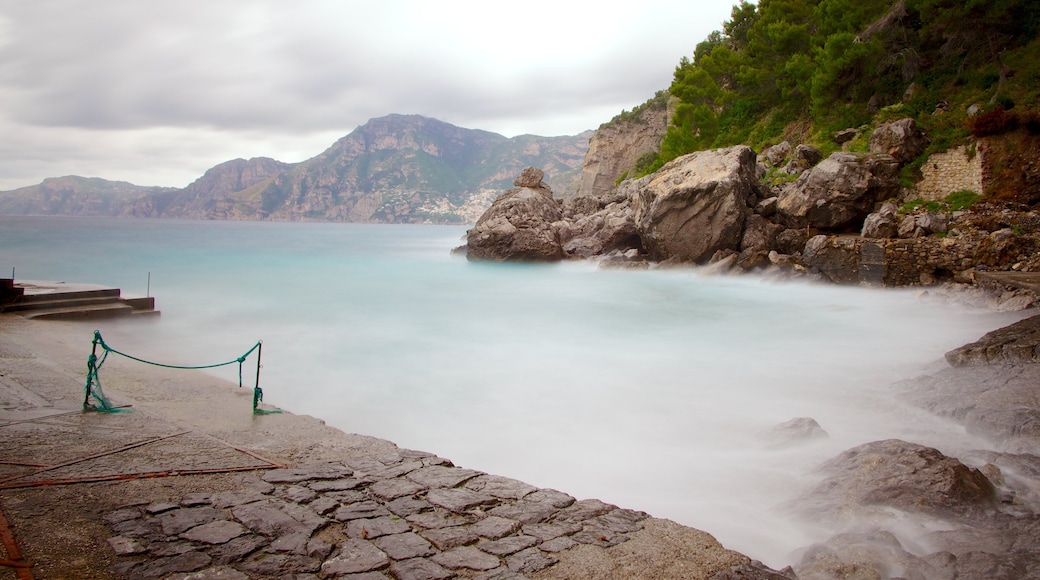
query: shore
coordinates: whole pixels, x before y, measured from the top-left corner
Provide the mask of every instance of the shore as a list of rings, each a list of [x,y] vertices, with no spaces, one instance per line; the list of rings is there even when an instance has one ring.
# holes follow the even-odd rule
[[[0,489],[0,507],[34,578],[119,578],[128,577],[237,578],[278,576],[333,577],[360,571],[374,577],[543,578],[710,578],[740,570],[748,577],[770,577],[772,573],[722,546],[709,534],[637,511],[639,506],[615,506],[464,469],[430,452],[400,449],[392,442],[333,429],[316,418],[288,413],[252,415],[252,391],[198,372],[159,368],[111,356],[100,372],[106,394],[117,405],[129,405],[129,413],[81,413],[86,368],[93,328],[83,323],[33,321],[0,314],[0,426],[8,440],[0,468],[7,489]],[[319,541],[316,548],[293,546],[285,538],[301,532],[296,524],[272,532],[262,523],[282,516],[262,512],[254,522],[237,510],[263,503],[286,512],[293,505],[309,507],[308,516],[292,516]],[[385,519],[398,525],[383,535],[377,519],[352,516],[350,508],[408,499],[429,504],[408,517],[396,510]],[[381,553],[405,550],[388,546],[390,536],[425,546],[412,557],[375,559],[368,570],[351,557],[350,547],[381,545]],[[188,531],[219,521],[242,532],[232,538],[189,540]],[[451,539],[433,531],[476,526],[481,521],[503,524],[506,529]],[[206,508],[211,519],[184,530],[161,522]],[[234,558],[226,546],[250,537],[254,548]],[[423,515],[437,514],[453,525],[430,523]],[[135,533],[127,522],[144,526]],[[61,483],[89,478],[103,481]]]

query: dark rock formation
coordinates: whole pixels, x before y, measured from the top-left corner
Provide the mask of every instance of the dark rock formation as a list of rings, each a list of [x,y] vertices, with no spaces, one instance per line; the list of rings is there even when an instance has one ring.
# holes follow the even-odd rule
[[[703,263],[720,249],[736,249],[740,244],[748,201],[753,196],[753,186],[756,182],[756,155],[749,147],[739,146],[726,149],[694,153],[673,160],[656,173],[633,183],[635,222],[651,258]]]
[[[861,154],[840,152],[833,154],[783,190],[779,197],[777,211],[786,225],[793,228],[811,227],[835,231],[846,229],[860,231],[864,219],[872,210],[877,201],[895,197],[899,193],[898,163],[889,155]]]
[[[893,439],[865,444],[846,451],[825,463],[820,470],[827,477],[809,493],[813,504],[819,509],[837,514],[875,506],[893,508],[909,512],[938,515],[949,514],[967,514],[994,507],[996,499],[995,487],[978,469],[970,468],[956,459],[945,456],[936,449]]]
[[[634,222],[630,199],[624,193],[610,197],[600,198],[581,196],[572,199],[564,204],[563,219],[557,224],[561,243],[566,254],[571,257],[586,258],[593,258],[607,255],[613,252],[643,254],[642,242]]]
[[[1040,361],[1040,316],[1033,316],[1006,327],[988,333],[975,342],[958,348],[946,353],[945,358],[953,366],[972,366],[1002,364],[1033,363]]]
[[[526,168],[514,183],[536,184],[512,189],[501,194],[467,234],[468,258],[472,260],[511,261],[557,261],[563,258],[563,251],[555,224],[562,218],[560,207],[553,197],[552,192],[542,181],[542,171],[534,168]]]

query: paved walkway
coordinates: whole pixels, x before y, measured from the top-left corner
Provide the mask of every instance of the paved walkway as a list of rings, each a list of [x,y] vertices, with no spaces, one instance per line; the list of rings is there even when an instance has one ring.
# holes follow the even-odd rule
[[[743,578],[779,578],[737,553],[726,550],[707,534],[636,511],[457,466],[431,453],[401,449],[389,442],[338,431],[311,417],[284,414],[252,416],[249,391],[195,372],[152,370],[142,377],[140,366],[105,363],[105,391],[114,402],[133,406],[126,413],[81,412],[80,408],[91,332],[86,326],[0,315],[0,438],[0,501],[30,574],[47,577],[211,579],[282,578],[436,579],[449,578],[707,578],[739,570]]]

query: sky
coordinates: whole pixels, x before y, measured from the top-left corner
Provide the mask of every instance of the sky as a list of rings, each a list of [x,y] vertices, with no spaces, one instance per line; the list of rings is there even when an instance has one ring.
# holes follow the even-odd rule
[[[75,175],[183,188],[215,165],[235,158],[268,157],[292,163],[313,157],[370,119],[394,113],[423,115],[462,127],[505,134],[576,135],[642,103],[669,86],[676,64],[729,17],[734,0],[548,1],[503,2],[450,0],[303,0],[296,2],[269,0],[0,0],[0,191],[36,184],[48,177]]]

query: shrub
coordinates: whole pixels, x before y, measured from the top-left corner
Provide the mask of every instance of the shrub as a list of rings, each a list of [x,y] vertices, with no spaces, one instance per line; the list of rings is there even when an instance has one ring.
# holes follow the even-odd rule
[[[982,137],[1003,134],[1015,130],[1018,126],[1019,119],[1016,113],[1007,111],[1003,106],[999,105],[991,110],[980,114],[968,120],[969,128],[972,134],[976,137]]]
[[[957,211],[966,209],[981,199],[982,195],[970,190],[961,190],[949,194],[944,200],[948,206],[950,211]]]

